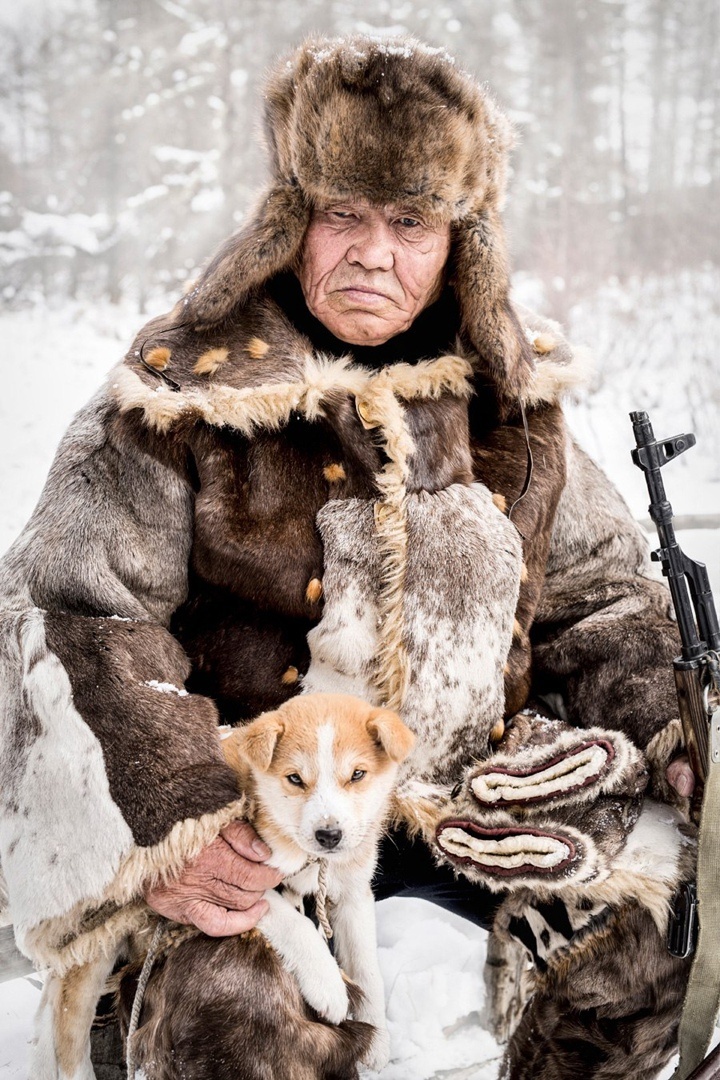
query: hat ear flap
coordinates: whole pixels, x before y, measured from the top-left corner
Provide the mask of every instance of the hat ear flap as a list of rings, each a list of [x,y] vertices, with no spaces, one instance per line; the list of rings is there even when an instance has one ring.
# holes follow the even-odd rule
[[[533,351],[509,299],[509,275],[503,230],[496,210],[487,209],[471,214],[461,220],[457,227],[455,243],[455,288],[463,318],[463,332],[478,355],[480,372],[485,371],[497,389],[505,410],[525,394],[532,380],[535,365]]]
[[[238,304],[246,300],[251,291],[262,285],[274,275],[291,267],[299,252],[310,219],[310,207],[299,187],[293,183],[272,188],[264,197],[250,221],[223,244],[182,304],[183,317],[198,330],[213,326],[225,319]]]

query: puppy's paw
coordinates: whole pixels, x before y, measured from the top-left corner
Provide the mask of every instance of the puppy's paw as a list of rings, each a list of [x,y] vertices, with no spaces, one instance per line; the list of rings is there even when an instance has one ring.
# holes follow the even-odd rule
[[[299,979],[301,992],[307,1003],[324,1019],[334,1024],[339,1024],[346,1019],[349,1009],[349,1001],[348,992],[341,971],[328,952],[328,963],[317,967],[311,972],[304,972],[302,978]]]
[[[384,1026],[377,1026],[370,1047],[363,1056],[362,1061],[364,1065],[374,1072],[379,1072],[387,1065],[390,1059],[390,1041],[388,1029]]]

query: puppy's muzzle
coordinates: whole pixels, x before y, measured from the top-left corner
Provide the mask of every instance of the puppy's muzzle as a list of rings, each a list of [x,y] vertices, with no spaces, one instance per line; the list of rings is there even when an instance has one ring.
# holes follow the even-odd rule
[[[338,827],[327,827],[317,829],[314,834],[316,839],[320,846],[327,850],[331,850],[337,847],[341,840],[343,835],[342,830]]]

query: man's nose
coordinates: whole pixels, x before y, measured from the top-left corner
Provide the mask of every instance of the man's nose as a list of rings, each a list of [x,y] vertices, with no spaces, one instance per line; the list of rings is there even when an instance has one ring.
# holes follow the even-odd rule
[[[328,850],[335,848],[339,843],[342,837],[342,830],[337,826],[331,826],[317,829],[315,833],[315,838],[322,847]]]
[[[352,264],[358,264],[367,270],[391,270],[394,264],[395,252],[395,237],[391,228],[386,222],[364,222],[359,228],[355,235],[346,255],[347,261]]]

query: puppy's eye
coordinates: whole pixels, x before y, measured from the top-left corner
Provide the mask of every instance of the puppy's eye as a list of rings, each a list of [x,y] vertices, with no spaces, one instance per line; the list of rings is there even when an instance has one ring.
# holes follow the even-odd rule
[[[292,773],[294,774],[289,774],[286,778],[290,783],[296,786],[304,786],[302,779],[297,773]]]
[[[351,782],[356,782],[362,779],[366,774],[366,770],[356,769],[353,773],[351,777]]]

